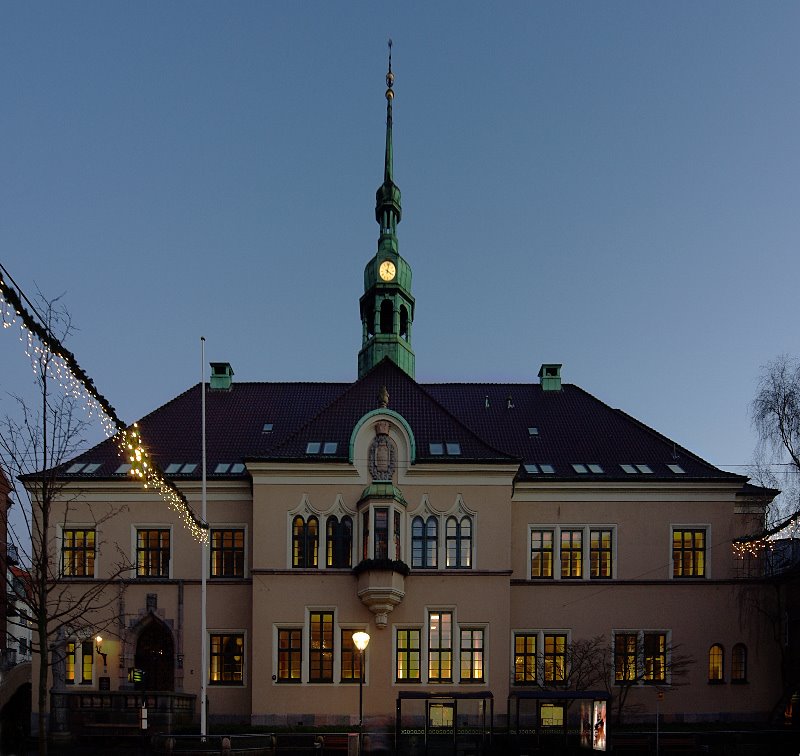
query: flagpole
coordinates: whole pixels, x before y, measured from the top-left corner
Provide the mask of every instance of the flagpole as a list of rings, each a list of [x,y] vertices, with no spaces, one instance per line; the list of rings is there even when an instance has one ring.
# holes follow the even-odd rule
[[[200,668],[201,682],[200,709],[200,721],[201,739],[205,740],[207,733],[207,694],[208,674],[207,651],[207,589],[206,578],[208,566],[208,539],[204,539],[201,548],[201,660]],[[201,516],[203,523],[207,523],[206,426],[205,354],[205,337],[201,337],[201,426],[202,448],[202,473]]]

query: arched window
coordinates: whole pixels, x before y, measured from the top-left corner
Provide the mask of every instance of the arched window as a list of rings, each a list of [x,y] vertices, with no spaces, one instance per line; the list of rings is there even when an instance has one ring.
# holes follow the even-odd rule
[[[438,541],[438,522],[434,516],[430,516],[425,522],[422,517],[418,516],[412,520],[412,567],[425,568],[437,568]]]
[[[447,557],[446,566],[450,568],[471,568],[471,519],[467,515],[458,520],[455,516],[447,519],[446,546]]]
[[[708,683],[722,683],[724,680],[723,669],[724,671],[724,650],[722,644],[713,644],[709,650],[708,675]]]
[[[731,673],[731,682],[736,683],[743,683],[747,682],[747,649],[744,643],[738,643],[733,646],[732,652]]]
[[[337,517],[333,516],[327,519],[326,528],[327,566],[337,568],[348,568],[352,566],[352,519],[348,516],[343,516],[340,522]]]
[[[405,305],[401,305],[400,310],[400,336],[406,340],[408,340],[408,310]]]
[[[381,303],[380,314],[380,332],[382,333],[389,334],[393,332],[393,304],[391,300],[386,299]]]
[[[298,515],[293,519],[292,534],[293,550],[292,567],[301,568],[318,567],[318,519],[311,515],[306,522],[302,516]]]

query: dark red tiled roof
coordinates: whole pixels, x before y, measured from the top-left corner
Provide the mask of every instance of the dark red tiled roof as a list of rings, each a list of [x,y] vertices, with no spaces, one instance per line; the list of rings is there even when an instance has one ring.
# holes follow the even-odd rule
[[[206,409],[208,477],[231,477],[231,472],[215,473],[217,466],[257,459],[306,461],[316,459],[347,461],[351,430],[362,416],[378,407],[378,391],[385,385],[389,394],[389,409],[403,416],[414,433],[418,461],[521,463],[519,476],[530,479],[615,480],[658,480],[723,479],[745,481],[744,477],[722,471],[623,412],[610,407],[575,385],[563,384],[560,391],[543,391],[539,384],[456,383],[418,384],[386,359],[355,383],[234,383],[230,391],[207,391]],[[190,473],[173,475],[175,480],[200,477],[201,448],[200,389],[198,384],[143,418],[138,424],[153,459],[163,470],[176,463],[198,464]],[[100,464],[90,473],[78,469],[76,478],[113,478],[122,463],[111,438],[70,462],[65,469],[78,462]],[[458,455],[432,454],[431,443],[458,443]],[[307,454],[309,442],[329,443],[329,453]],[[525,465],[551,465],[554,473],[527,472]],[[603,472],[578,472],[572,465],[598,465]],[[634,466],[635,473],[625,472],[621,465]],[[270,431],[263,430],[266,423],[273,424]]]

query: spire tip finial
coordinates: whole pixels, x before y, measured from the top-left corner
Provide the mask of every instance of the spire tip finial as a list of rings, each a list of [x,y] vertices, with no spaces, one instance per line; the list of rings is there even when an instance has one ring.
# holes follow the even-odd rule
[[[392,39],[389,37],[388,44],[389,53],[388,58],[388,70],[386,76],[387,91],[386,94],[387,99],[390,100],[393,98],[393,93],[392,88],[394,80],[394,76],[392,70]]]

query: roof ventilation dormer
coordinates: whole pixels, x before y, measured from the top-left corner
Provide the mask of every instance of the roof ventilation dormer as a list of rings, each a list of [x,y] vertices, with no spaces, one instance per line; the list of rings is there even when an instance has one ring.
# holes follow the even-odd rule
[[[539,371],[538,375],[542,389],[542,391],[561,391],[561,370],[562,364],[542,364]]]
[[[211,368],[210,385],[210,390],[230,391],[232,387],[232,381],[233,371],[230,363],[224,362],[213,362],[209,364]]]

